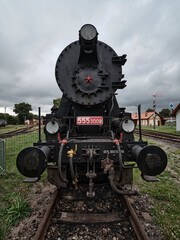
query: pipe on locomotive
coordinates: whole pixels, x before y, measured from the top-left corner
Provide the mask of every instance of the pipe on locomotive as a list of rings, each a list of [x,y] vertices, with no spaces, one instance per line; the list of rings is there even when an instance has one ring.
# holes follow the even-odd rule
[[[108,176],[110,183],[110,185],[115,192],[122,195],[132,195],[136,194],[136,191],[124,191],[118,188],[117,187],[115,181],[115,172],[114,167],[111,167],[109,171],[109,178]]]
[[[67,183],[68,183],[68,180],[64,178],[63,179],[62,172],[62,154],[65,144],[66,143],[61,143],[60,150],[59,151],[58,164],[59,176],[62,182]]]
[[[75,178],[75,175],[73,163],[73,155],[76,154],[77,150],[77,143],[75,146],[75,150],[71,149],[71,150],[67,152],[69,159],[69,163],[71,175],[72,181],[73,182]]]
[[[122,159],[122,155],[120,145],[118,141],[116,144],[118,150],[119,158],[119,179],[121,182],[122,178],[123,170],[124,165]]]

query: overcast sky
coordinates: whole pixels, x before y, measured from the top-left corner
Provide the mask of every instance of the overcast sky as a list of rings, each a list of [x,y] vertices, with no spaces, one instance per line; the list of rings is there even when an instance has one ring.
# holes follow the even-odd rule
[[[8,113],[13,114],[13,108],[15,103],[26,102],[32,105],[33,111],[35,114],[39,105],[42,109],[43,114],[49,113],[54,99],[63,96],[56,82],[54,72],[56,60],[62,50],[70,43],[78,39],[78,32],[82,25],[89,23],[95,25],[99,33],[99,39],[109,45],[116,51],[118,55],[127,54],[127,62],[123,68],[123,72],[127,81],[127,87],[122,90],[118,90],[118,100],[120,107],[126,107],[130,111],[136,112],[136,105],[142,104],[142,111],[152,106],[152,93],[164,95],[157,98],[157,110],[164,108],[169,108],[169,104],[173,103],[175,107],[180,101],[180,0],[78,0],[0,0],[0,112],[4,112],[5,106]]]

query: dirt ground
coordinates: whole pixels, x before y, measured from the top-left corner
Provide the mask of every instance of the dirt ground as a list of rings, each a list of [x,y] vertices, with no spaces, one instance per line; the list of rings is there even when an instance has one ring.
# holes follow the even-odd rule
[[[33,237],[44,214],[50,201],[52,195],[56,188],[55,186],[48,183],[45,187],[42,183],[38,182],[34,184],[34,185],[31,192],[29,193],[28,200],[30,204],[30,208],[32,209],[32,213],[30,217],[22,220],[19,224],[19,225],[13,228],[12,228],[11,232],[8,237],[8,239],[17,240],[25,240],[23,239],[29,240],[33,239]]]

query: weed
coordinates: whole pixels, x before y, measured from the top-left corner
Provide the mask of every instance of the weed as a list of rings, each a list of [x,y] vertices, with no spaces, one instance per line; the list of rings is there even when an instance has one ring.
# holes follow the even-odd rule
[[[13,201],[12,205],[8,206],[10,207],[7,207],[6,211],[7,215],[7,219],[8,223],[13,224],[13,225],[17,223],[20,219],[27,217],[30,213],[31,211],[28,204],[26,200],[21,198],[22,197],[15,197],[14,201]]]
[[[16,225],[19,220],[23,218],[28,217],[31,211],[31,210],[26,200],[20,197],[21,196],[16,196],[14,195],[18,195],[14,192],[11,194],[7,194],[5,198],[4,196],[4,200],[6,201],[6,206],[1,206],[0,209],[0,223],[1,221],[0,230],[0,239],[4,240],[7,233],[11,226]],[[11,204],[10,198],[11,200],[13,197],[14,196],[15,196],[13,200]]]

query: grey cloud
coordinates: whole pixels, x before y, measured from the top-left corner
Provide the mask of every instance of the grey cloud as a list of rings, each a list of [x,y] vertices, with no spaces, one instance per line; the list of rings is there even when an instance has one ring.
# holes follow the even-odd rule
[[[163,94],[163,97],[157,99],[157,106],[159,109],[168,106],[169,102],[176,104],[180,101],[179,93],[180,91],[179,83],[180,69],[180,29],[179,25],[180,21],[180,16],[179,12],[180,2],[177,0],[172,1],[168,0],[161,1],[151,0],[120,1],[118,0],[95,1],[85,0],[75,1],[43,0],[33,1],[23,0],[16,1],[8,0],[0,0],[0,78],[1,84],[0,103],[0,107],[12,107],[16,103],[23,101],[30,103],[35,110],[38,106],[42,106],[44,113],[50,111],[53,99],[62,96],[56,82],[54,75],[54,71],[56,60],[61,51],[71,42],[78,39],[78,31],[83,24],[87,23],[91,23],[95,25],[99,33],[99,39],[112,46],[119,55],[126,53],[128,60],[126,64],[123,68],[127,81],[127,86],[124,90],[118,91],[118,101],[121,106],[126,106],[134,112],[136,108],[135,105],[142,103],[144,109],[147,107],[152,107],[152,96],[153,92]]]

